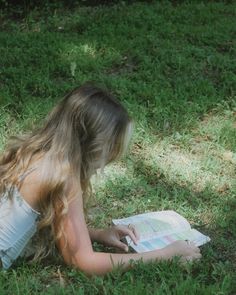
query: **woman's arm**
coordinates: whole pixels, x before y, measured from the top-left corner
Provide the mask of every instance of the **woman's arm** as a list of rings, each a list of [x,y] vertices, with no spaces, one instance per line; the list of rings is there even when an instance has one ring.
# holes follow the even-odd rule
[[[73,265],[88,274],[102,275],[110,271],[117,266],[122,266],[123,268],[127,268],[131,266],[131,260],[136,261],[142,259],[145,263],[152,260],[169,259],[176,255],[182,256],[183,261],[202,257],[201,256],[198,248],[193,245],[189,245],[183,241],[178,241],[163,249],[140,254],[119,254],[95,252],[93,250],[89,233],[84,217],[82,195],[81,188],[71,179],[68,185],[68,213],[64,219],[62,220],[65,234],[58,240],[58,247],[62,254],[66,263]],[[21,186],[20,191],[25,200],[34,208],[38,209],[40,186],[40,165],[38,165],[38,169],[34,171],[26,177]],[[96,239],[96,235],[100,232],[92,233],[92,238]],[[60,220],[55,220],[56,224]]]
[[[82,203],[82,198],[78,197],[70,202],[67,217],[63,221],[65,236],[60,238],[58,245],[64,259],[66,263],[77,267],[83,271],[88,274],[102,275],[106,273],[111,271],[114,267],[119,266],[126,268],[131,265],[130,260],[138,260],[142,258],[145,261],[150,260],[154,257],[154,253],[150,252],[145,255],[141,254],[118,254],[98,252],[94,252],[92,246],[88,230],[85,222]],[[162,250],[159,253],[159,258],[162,258]]]
[[[77,190],[76,197],[70,199],[67,217],[64,218],[63,223],[65,235],[59,239],[58,246],[66,263],[77,267],[89,275],[102,275],[110,271],[115,267],[120,266],[125,269],[131,266],[132,261],[136,261],[142,259],[145,263],[152,260],[169,259],[175,255],[179,255],[189,259],[200,258],[199,249],[193,245],[189,245],[185,242],[181,241],[174,246],[172,245],[163,249],[140,254],[118,254],[98,252],[93,251],[88,229],[84,217],[82,197],[81,191]]]

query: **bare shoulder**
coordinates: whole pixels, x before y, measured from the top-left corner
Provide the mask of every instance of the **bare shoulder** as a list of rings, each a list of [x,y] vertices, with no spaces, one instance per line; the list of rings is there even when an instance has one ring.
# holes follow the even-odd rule
[[[31,168],[28,169],[29,173],[26,173],[26,175],[21,182],[19,189],[21,195],[24,199],[33,209],[37,210],[38,208],[39,199],[40,193],[40,189],[42,182],[42,166],[40,161],[37,161],[37,165],[34,165],[36,169],[32,169],[30,172]]]
[[[47,165],[44,159],[39,159],[34,162],[28,170],[30,172],[26,174],[20,185],[19,190],[22,196],[29,205],[33,208],[37,210],[38,206],[41,197],[41,193],[44,184],[47,178]],[[65,192],[69,201],[77,199],[77,202],[82,202],[82,192],[79,180],[69,175],[66,182],[65,187]]]

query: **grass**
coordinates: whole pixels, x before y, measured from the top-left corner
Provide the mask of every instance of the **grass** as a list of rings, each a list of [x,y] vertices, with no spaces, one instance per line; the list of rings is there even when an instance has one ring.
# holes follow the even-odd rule
[[[114,92],[123,102],[137,123],[129,155],[121,161],[107,168],[104,175],[94,180],[95,200],[89,212],[90,223],[95,226],[108,226],[112,219],[152,210],[173,209],[186,217],[192,225],[210,236],[212,241],[202,248],[203,259],[194,265],[181,266],[176,262],[145,265],[139,262],[132,270],[122,274],[119,269],[102,278],[87,278],[80,272],[64,266],[60,260],[56,259],[37,264],[28,264],[21,260],[9,272],[0,271],[0,294],[232,294],[236,294],[236,258],[235,254],[236,244],[236,200],[235,164],[236,160],[236,87],[235,4],[218,1],[181,1],[154,1],[150,3],[133,3],[129,5],[124,2],[110,6],[80,7],[70,10],[60,6],[43,10],[35,9],[22,16],[20,10],[1,13],[0,52],[0,148],[2,149],[10,135],[22,133],[38,124],[55,103],[70,89],[88,80],[92,80]],[[104,249],[99,245],[94,245],[97,250]]]

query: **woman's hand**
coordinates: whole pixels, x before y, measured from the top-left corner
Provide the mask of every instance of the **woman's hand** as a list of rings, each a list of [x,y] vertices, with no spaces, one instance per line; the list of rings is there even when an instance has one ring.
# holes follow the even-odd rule
[[[201,258],[200,249],[196,246],[192,242],[179,240],[169,245],[163,249],[164,257],[164,258],[169,259],[173,258],[175,256],[180,256],[182,261],[184,262],[186,261],[190,261]]]
[[[128,246],[120,240],[126,236],[129,236],[133,242],[137,245],[139,239],[139,235],[135,228],[132,226],[117,225],[106,229],[99,231],[99,233],[97,236],[97,241],[101,243],[106,246],[113,247],[117,248],[126,252],[128,252]]]

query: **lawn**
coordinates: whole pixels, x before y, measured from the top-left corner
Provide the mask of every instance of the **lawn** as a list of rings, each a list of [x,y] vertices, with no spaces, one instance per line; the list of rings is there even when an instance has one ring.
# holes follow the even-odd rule
[[[144,264],[140,262],[130,271],[122,273],[119,269],[104,277],[87,278],[83,273],[65,266],[59,258],[51,258],[39,263],[29,264],[22,260],[8,271],[0,271],[0,294],[167,294],[236,294],[236,90],[236,4],[230,1],[155,1],[127,3],[121,0],[117,5],[87,7],[78,5],[70,9],[60,4],[31,9],[14,8],[0,13],[0,147],[2,150],[9,136],[23,133],[40,123],[50,109],[68,90],[89,80],[112,91],[128,109],[135,122],[135,129],[128,155],[120,161],[106,168],[103,174],[94,179],[94,196],[88,215],[90,224],[98,227],[110,225],[112,219],[150,211],[173,209],[189,220],[191,225],[211,237],[211,242],[203,246],[201,261],[186,265],[179,265],[178,261]],[[104,250],[100,245],[94,245],[97,251]]]

